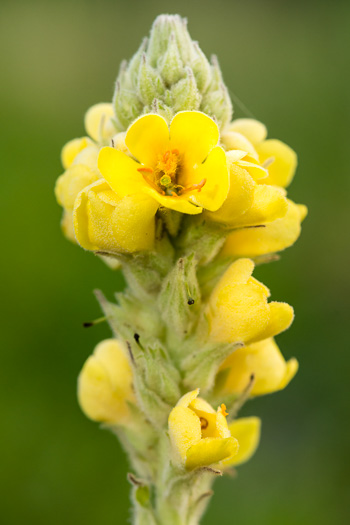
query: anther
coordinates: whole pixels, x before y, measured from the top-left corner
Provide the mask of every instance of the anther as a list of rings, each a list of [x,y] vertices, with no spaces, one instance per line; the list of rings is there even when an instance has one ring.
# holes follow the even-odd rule
[[[207,428],[209,423],[208,422],[205,418],[201,417],[200,416],[201,429],[203,430]]]
[[[153,169],[149,167],[140,167],[142,168],[138,168],[137,171],[141,172],[142,174],[142,172],[153,173]]]
[[[207,180],[208,179],[203,179],[200,183],[187,187],[184,188],[179,191],[179,195],[183,194],[190,191],[195,191],[196,189],[199,193],[205,184],[206,184]]]

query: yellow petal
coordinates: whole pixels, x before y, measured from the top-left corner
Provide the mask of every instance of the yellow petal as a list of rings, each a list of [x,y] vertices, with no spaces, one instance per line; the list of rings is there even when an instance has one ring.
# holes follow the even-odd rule
[[[198,388],[185,394],[181,397],[176,406],[187,407],[196,399],[199,394],[199,390]]]
[[[301,230],[301,218],[305,211],[303,206],[301,210],[299,206],[288,200],[288,209],[285,216],[267,224],[264,228],[241,229],[233,232],[229,235],[221,252],[221,256],[254,257],[280,251],[292,245],[299,237]]]
[[[100,103],[95,105],[90,108],[85,115],[85,128],[89,136],[95,141],[100,142],[112,136],[115,132],[115,128],[111,123],[111,119],[114,115],[113,105],[109,103]]]
[[[280,390],[285,388],[294,377],[298,371],[299,365],[298,361],[294,358],[292,358],[286,363],[286,367],[285,374],[279,386]]]
[[[126,135],[125,142],[132,155],[141,163],[149,167],[153,167],[156,163],[159,156],[163,154],[169,147],[169,129],[165,119],[159,115],[153,114],[150,114],[139,117],[129,128]]]
[[[217,293],[219,293],[222,288],[226,286],[230,286],[238,284],[246,284],[251,276],[253,272],[255,266],[253,261],[249,259],[245,258],[234,262],[230,266],[226,271],[220,280],[213,292],[211,297],[215,298]]]
[[[247,171],[238,166],[235,162],[230,163],[229,169],[230,177],[230,186],[228,195],[222,206],[216,212],[206,212],[206,216],[211,220],[220,223],[229,227],[234,227],[237,218],[245,212],[251,207],[253,201],[255,188],[256,185],[254,181]]]
[[[185,464],[188,449],[201,440],[201,427],[200,420],[192,410],[183,406],[176,406],[170,413],[168,422],[169,428],[169,435],[174,452],[175,459],[182,464]]]
[[[260,143],[265,139],[267,135],[267,131],[266,126],[262,123],[254,119],[246,118],[241,119],[237,119],[232,122],[229,127],[229,130],[232,131],[238,132],[245,136],[254,146]]]
[[[180,154],[183,155],[183,162],[186,168],[201,164],[208,155],[211,149],[218,144],[219,136],[219,131],[216,123],[210,117],[203,113],[196,111],[184,111],[176,114],[171,123],[170,128],[170,133],[171,147],[179,150]]]
[[[229,150],[244,150],[257,160],[258,160],[258,155],[254,147],[251,143],[245,136],[238,132],[234,131],[228,131],[221,134],[221,140],[228,151]]]
[[[288,206],[287,201],[282,191],[278,188],[266,185],[256,185],[255,188],[252,206],[243,214],[239,216],[235,222],[235,226],[239,227],[244,226],[244,227],[262,225],[283,217],[287,212]]]
[[[248,172],[252,177],[255,181],[260,181],[264,178],[264,184],[268,176],[268,171],[252,158],[248,156],[247,155],[244,159],[237,161],[237,164],[247,170]]]
[[[76,199],[74,211],[74,224],[76,237],[79,243],[83,248],[94,251],[99,250],[103,251],[131,253],[151,249],[154,243],[155,229],[155,223],[154,216],[157,210],[156,203],[142,194],[137,194],[121,198],[112,191],[104,181],[98,181],[81,192]]]
[[[256,146],[257,151],[259,155],[260,162],[262,165],[266,162],[273,160],[268,166],[269,177],[262,182],[268,184],[286,187],[291,183],[297,166],[297,155],[291,148],[279,140],[273,139],[268,139]]]
[[[193,170],[196,180],[191,183],[198,183],[205,178],[206,182],[200,192],[196,191],[190,195],[189,199],[196,204],[210,211],[216,211],[222,206],[228,194],[230,182],[230,177],[224,150],[220,147],[215,147],[210,152],[205,162]]]
[[[185,214],[194,215],[201,213],[203,209],[200,207],[192,203],[188,200],[188,196],[184,195],[180,196],[167,196],[161,194],[150,186],[145,184],[142,189],[145,194],[152,198],[156,201],[162,206]]]
[[[239,449],[237,454],[231,459],[224,462],[224,466],[236,466],[246,462],[253,456],[257,449],[260,441],[261,425],[261,420],[256,417],[248,417],[244,418],[240,418],[232,422],[229,427],[231,435],[237,439],[239,444]]]
[[[77,243],[74,230],[73,219],[73,215],[72,211],[64,210],[63,209],[63,213],[61,221],[61,227],[64,234],[67,239],[74,243]]]
[[[91,140],[87,137],[83,137],[81,138],[77,138],[70,141],[63,147],[61,154],[61,161],[64,169],[67,169],[73,162],[78,153],[91,144]]]
[[[219,463],[224,460],[233,457],[238,451],[239,445],[237,439],[230,437],[224,439],[220,438],[212,438],[208,437],[203,439],[202,439],[197,443],[191,446],[187,452],[186,469],[191,470],[204,466],[208,466]]]
[[[99,175],[97,171],[92,169],[85,165],[81,164],[73,165],[66,170],[67,171],[56,180],[55,193],[57,200],[61,206],[70,211],[74,210],[73,209],[76,198],[80,191],[99,179]]]
[[[112,339],[101,342],[96,348],[93,355],[88,358],[80,374],[78,381],[78,398],[80,406],[86,415],[93,420],[108,423],[126,423],[129,417],[129,412],[127,401],[134,401],[134,396],[132,386],[132,372],[127,358],[118,341]]]
[[[81,164],[87,166],[92,169],[98,171],[97,161],[99,152],[98,148],[95,144],[91,144],[78,153],[73,162],[71,166]]]
[[[255,396],[267,394],[277,391],[285,387],[296,373],[297,369],[297,361],[293,359],[286,363],[274,339],[270,338],[254,343],[250,344],[243,348],[239,348],[229,356],[221,366],[221,370],[228,369],[227,377],[223,389],[223,393],[228,394],[234,393],[238,394],[244,391],[250,381],[252,374],[254,375],[254,383],[250,395]]]
[[[148,185],[143,178],[141,173],[137,170],[140,166],[138,163],[124,153],[111,147],[105,147],[100,150],[98,161],[98,167],[100,172],[111,188],[121,197],[134,194],[142,191]]]
[[[294,317],[294,311],[292,307],[288,304],[283,302],[271,302],[269,304],[270,312],[269,321],[265,329],[260,333],[256,336],[254,336],[249,340],[252,342],[272,337],[288,329],[293,321]]]

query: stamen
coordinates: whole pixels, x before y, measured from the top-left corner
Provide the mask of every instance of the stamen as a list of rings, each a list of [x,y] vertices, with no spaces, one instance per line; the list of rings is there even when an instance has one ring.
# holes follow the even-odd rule
[[[174,154],[178,156],[179,156],[180,152],[179,154],[179,150],[175,149],[173,149],[172,152]]]
[[[262,167],[266,169],[267,168],[275,161],[275,156],[274,158],[273,156],[268,158],[262,163]]]
[[[201,429],[203,430],[207,428],[209,424],[207,420],[205,418],[201,417],[200,416]]]
[[[181,195],[184,193],[197,190],[199,193],[205,184],[206,184],[207,180],[208,179],[203,179],[200,183],[192,185],[193,186],[185,187],[180,190],[178,194]]]
[[[228,416],[228,413],[226,409],[226,405],[225,404],[221,404],[220,408],[221,412],[224,417]]]
[[[142,173],[142,175],[145,181],[154,189],[159,193],[162,193],[160,194],[165,195],[165,192],[162,190],[146,175]]]
[[[144,167],[146,166],[139,168],[136,170],[142,173],[143,172],[153,173],[153,169],[149,167]]]

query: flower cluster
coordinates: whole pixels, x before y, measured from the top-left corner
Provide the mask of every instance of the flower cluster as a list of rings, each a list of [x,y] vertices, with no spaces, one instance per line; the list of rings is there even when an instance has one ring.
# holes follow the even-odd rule
[[[115,337],[101,342],[86,362],[79,376],[78,397],[81,408],[89,418],[104,424],[120,438],[138,479],[131,475],[137,523],[185,523],[190,511],[192,523],[196,523],[204,509],[203,503],[215,475],[247,461],[258,447],[261,421],[256,417],[235,418],[239,408],[250,398],[284,389],[299,369],[295,358],[285,361],[274,339],[293,322],[293,307],[283,302],[268,302],[270,290],[252,276],[255,265],[267,262],[298,239],[307,208],[287,198],[286,187],[292,182],[298,159],[290,147],[276,139],[268,139],[265,125],[253,119],[230,120],[232,110],[217,62],[210,65],[198,47],[189,37],[186,26],[179,16],[162,16],[155,21],[150,39],[120,73],[113,103],[93,106],[84,117],[87,136],[69,141],[62,150],[63,173],[56,183],[56,197],[63,209],[62,228],[67,238],[101,257],[113,268],[121,267],[127,283],[126,291],[117,295],[117,304],[108,302],[99,292],[99,301]]]

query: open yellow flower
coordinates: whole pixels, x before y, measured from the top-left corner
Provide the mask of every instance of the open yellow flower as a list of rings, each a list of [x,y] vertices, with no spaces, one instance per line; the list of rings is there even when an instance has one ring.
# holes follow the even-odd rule
[[[127,424],[130,417],[128,402],[134,402],[135,398],[132,386],[132,371],[124,350],[120,344],[116,339],[109,339],[103,341],[97,345],[92,356],[87,359],[79,376],[78,383],[78,398],[80,406],[86,416],[95,421],[113,424]]]
[[[278,218],[272,222],[267,223],[264,228],[240,229],[232,232],[227,238],[220,255],[223,256],[246,257],[254,257],[277,252],[285,249],[293,244],[299,238],[301,231],[301,223],[307,214],[307,210],[306,206],[296,204],[287,198],[288,207],[287,212],[284,217]],[[263,189],[263,186],[258,187]]]
[[[229,424],[229,428],[231,435],[237,439],[239,443],[239,449],[237,454],[231,458],[224,460],[224,467],[237,466],[246,462],[251,458],[256,451],[259,445],[261,430],[261,420],[257,417],[246,417],[244,418],[240,418]]]
[[[164,118],[156,114],[149,114],[141,117],[134,122],[127,131],[125,142],[130,152],[136,160],[124,153],[111,147],[103,148],[100,153],[98,163],[101,174],[115,192],[122,197],[142,193],[155,200],[158,205],[188,214],[200,214],[203,208],[213,211],[219,209],[226,197],[229,189],[229,176],[224,149],[218,146],[219,132],[217,125],[212,119],[203,113],[195,111],[186,111],[176,114],[170,125],[170,131]]]
[[[285,388],[295,375],[298,369],[298,364],[297,359],[293,358],[286,362],[273,338],[269,338],[238,349],[229,356],[221,366],[221,370],[228,370],[225,382],[222,388],[223,393],[242,393],[249,383],[252,374],[254,374],[254,383],[251,392],[253,396],[268,394]]]
[[[231,436],[226,419],[225,405],[221,405],[216,412],[205,400],[198,398],[199,388],[184,395],[171,412],[169,416],[169,433],[174,453],[175,461],[180,465],[190,470],[201,467],[216,464],[233,457],[238,451],[239,445],[237,439]]]
[[[297,155],[291,148],[282,142],[276,139],[266,139],[267,135],[266,127],[260,122],[253,119],[236,119],[230,124],[227,132],[223,135],[222,140],[228,149],[244,149],[250,155],[255,157],[261,165],[267,169],[268,175],[264,180],[258,181],[259,183],[287,187],[292,181],[297,165]]]
[[[157,206],[154,200],[144,194],[135,194],[128,196],[120,196],[113,191],[105,181],[101,179],[83,189],[75,200],[74,211],[74,229],[77,240],[81,246],[87,250],[126,253],[133,253],[139,251],[152,249],[155,237],[155,214],[157,210]]]
[[[267,303],[270,293],[267,287],[251,276],[255,265],[251,259],[239,259],[230,266],[218,283],[210,296],[206,310],[210,331],[211,338],[219,342],[239,342],[248,343],[265,339],[273,336],[287,329],[290,325],[294,316],[292,307],[285,303],[275,302]]]

